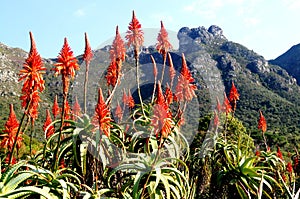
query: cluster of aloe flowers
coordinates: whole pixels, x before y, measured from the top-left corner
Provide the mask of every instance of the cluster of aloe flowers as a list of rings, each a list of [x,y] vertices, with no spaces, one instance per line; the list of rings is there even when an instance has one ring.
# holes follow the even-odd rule
[[[162,72],[158,70],[155,58],[151,55],[153,71],[154,82],[150,100],[143,98],[143,91],[140,86],[140,67],[139,58],[144,39],[141,25],[134,12],[125,37],[126,43],[122,38],[117,25],[114,39],[109,52],[110,61],[105,73],[106,85],[101,85],[96,92],[98,96],[93,115],[89,116],[87,112],[87,95],[90,64],[94,56],[86,32],[83,58],[85,65],[85,75],[83,91],[83,102],[79,102],[76,96],[73,105],[69,105],[70,85],[80,67],[66,38],[52,70],[55,76],[61,76],[62,86],[62,100],[54,97],[52,107],[45,111],[46,117],[42,128],[45,140],[44,148],[34,156],[32,152],[30,140],[30,159],[37,167],[26,163],[26,167],[32,175],[27,175],[25,184],[33,184],[37,187],[48,186],[49,190],[41,195],[48,196],[49,193],[56,196],[62,194],[64,198],[79,196],[90,197],[110,196],[116,198],[191,198],[203,192],[198,190],[200,181],[197,165],[207,172],[207,161],[198,156],[198,151],[193,154],[189,154],[189,143],[180,129],[186,122],[184,117],[187,105],[196,97],[197,87],[190,71],[184,53],[181,54],[181,66],[176,74],[170,51],[172,47],[168,37],[168,33],[162,21],[157,38],[156,51],[161,54],[163,62]],[[262,191],[260,187],[265,185],[272,191],[272,186],[280,188],[277,177],[282,179],[283,183],[288,182],[294,182],[295,177],[293,171],[298,169],[298,154],[288,157],[294,164],[289,161],[286,165],[279,146],[275,158],[270,150],[265,135],[267,128],[267,122],[261,111],[259,111],[258,129],[261,130],[266,151],[256,151],[255,156],[249,156],[251,148],[248,146],[250,138],[245,135],[247,142],[244,152],[240,149],[243,135],[233,135],[233,125],[238,125],[234,116],[240,95],[233,81],[228,96],[224,91],[223,104],[217,97],[213,120],[213,135],[220,135],[214,142],[212,160],[215,164],[210,165],[211,176],[218,175],[219,182],[230,183],[236,186],[240,196],[260,196],[269,194]],[[20,79],[23,83],[21,102],[23,114],[19,123],[14,110],[14,105],[10,104],[10,113],[1,136],[1,147],[5,149],[6,155],[7,172],[21,168],[25,163],[19,160],[18,152],[23,142],[22,135],[27,131],[27,126],[31,125],[31,131],[30,138],[34,137],[35,125],[39,112],[40,95],[45,89],[45,82],[42,75],[48,70],[44,67],[42,59],[37,50],[33,36],[30,31],[31,47],[28,56],[20,73]],[[138,99],[134,99],[129,88],[122,90],[122,100],[117,102],[115,108],[112,108],[113,101],[116,97],[118,89],[122,83],[123,65],[126,61],[127,51],[133,51]],[[38,190],[32,187],[25,190],[23,194],[38,194]],[[31,178],[34,171],[42,170],[40,177]],[[46,181],[45,173],[58,181]],[[279,174],[270,174],[279,166]],[[232,177],[229,182],[224,176]],[[5,196],[17,193],[7,192]],[[112,145],[120,149],[114,151]],[[242,176],[236,176],[237,172]],[[288,185],[284,184],[289,191]],[[288,181],[286,175],[288,171]]]

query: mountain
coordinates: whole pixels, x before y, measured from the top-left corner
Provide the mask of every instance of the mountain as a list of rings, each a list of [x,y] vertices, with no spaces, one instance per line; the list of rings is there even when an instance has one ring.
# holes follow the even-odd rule
[[[278,65],[283,68],[292,76],[297,80],[298,85],[300,85],[300,44],[298,44],[293,46],[289,49],[289,50],[275,59],[274,60],[270,60],[270,63],[277,65]]]
[[[262,56],[242,45],[229,40],[224,36],[223,31],[220,27],[213,25],[207,29],[202,26],[195,28],[182,27],[177,33],[178,49],[171,52],[175,68],[179,73],[181,65],[181,57],[183,52],[198,88],[197,94],[200,116],[210,116],[216,105],[216,96],[222,103],[224,91],[228,94],[232,81],[236,86],[240,95],[235,116],[242,121],[254,138],[261,139],[261,135],[257,130],[258,111],[262,110],[268,123],[268,129],[266,135],[270,143],[291,148],[300,141],[300,87],[297,83],[300,76],[296,71],[300,71],[300,66],[292,63],[297,63],[297,56],[300,47],[298,45],[291,48],[292,53],[288,52],[274,60],[268,61]],[[27,54],[24,50],[13,48],[0,44],[0,93],[1,97],[0,104],[0,123],[2,127],[8,115],[8,103],[14,103],[19,111],[19,99],[21,86],[18,82],[18,72],[21,68]],[[94,51],[94,58],[91,62],[89,76],[88,112],[92,115],[97,97],[97,90],[99,86],[104,87],[105,81],[105,71],[109,64],[109,45]],[[143,47],[139,58],[142,75],[141,81],[144,91],[145,98],[150,96],[149,92],[153,85],[152,72],[151,54],[154,58],[158,67],[162,67],[163,62],[162,54],[157,53],[154,46]],[[44,109],[50,108],[55,94],[60,95],[61,87],[60,78],[54,78],[52,69],[55,59],[43,59],[48,70],[45,76],[46,84],[46,90],[42,97],[41,123],[44,117]],[[122,69],[123,75],[121,82],[125,89],[132,88],[133,97],[137,94],[135,84],[133,52],[129,49]],[[83,84],[85,71],[81,54],[77,57],[82,67],[71,86],[70,93],[70,104],[75,97],[82,102]],[[123,90],[122,86],[115,92],[120,96]],[[168,73],[166,71],[163,84],[166,84]]]

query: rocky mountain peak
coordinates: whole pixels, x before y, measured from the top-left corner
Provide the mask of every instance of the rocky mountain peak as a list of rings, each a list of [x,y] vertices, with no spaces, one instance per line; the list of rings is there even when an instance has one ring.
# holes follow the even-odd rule
[[[200,45],[220,45],[224,42],[228,40],[226,38],[223,34],[223,30],[219,27],[215,25],[211,25],[207,30],[204,26],[200,26],[197,28],[192,28],[184,27],[180,29],[177,35],[177,37],[179,41],[179,50],[183,52],[190,52],[199,50],[204,47]]]

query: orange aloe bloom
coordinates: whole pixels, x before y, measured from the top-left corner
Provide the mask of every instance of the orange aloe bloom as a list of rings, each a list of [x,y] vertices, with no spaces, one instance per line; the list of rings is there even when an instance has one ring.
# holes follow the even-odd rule
[[[54,99],[53,105],[52,108],[52,113],[55,119],[58,115],[59,115],[61,111],[58,103],[57,94]]]
[[[3,137],[3,138],[0,145],[3,148],[8,149],[11,153],[14,144],[17,132],[19,127],[19,123],[17,119],[14,111],[13,104],[10,104],[10,113],[8,119],[5,124],[4,126],[4,130],[2,130],[4,134],[1,134],[0,136]],[[16,145],[17,149],[19,149],[21,147],[23,139],[21,136],[22,134],[22,132],[20,132],[17,138]]]
[[[232,83],[231,89],[229,93],[229,101],[232,102],[239,100],[239,96],[240,96],[238,92],[236,87],[235,86],[233,80]]]
[[[127,41],[127,45],[128,47],[132,45],[134,49],[135,53],[135,57],[137,58],[139,49],[139,47],[141,47],[144,41],[143,31],[141,29],[141,25],[137,18],[136,17],[134,12],[133,10],[132,20],[129,25],[128,28],[129,29],[126,33],[126,35],[125,37]]]
[[[52,123],[51,114],[50,116],[50,112],[47,108],[46,113],[46,119],[43,125],[43,130],[46,134],[45,138],[46,136],[46,140],[47,139],[54,134],[55,130],[53,125],[49,125]]]
[[[161,22],[161,28],[157,38],[158,43],[156,44],[156,48],[159,53],[163,55],[164,59],[166,58],[166,55],[169,50],[172,49],[172,46],[170,42],[169,43],[168,33],[165,28],[162,21]]]
[[[235,111],[236,107],[236,103],[238,99],[239,101],[239,96],[240,96],[238,92],[236,87],[235,86],[233,81],[232,80],[232,84],[229,94],[229,100],[231,103],[233,107],[233,111]]]
[[[122,108],[119,103],[118,101],[117,106],[115,110],[115,114],[119,121],[121,121],[122,120],[123,112]]]
[[[130,89],[128,92],[127,99],[127,104],[129,108],[133,109],[135,105],[135,102],[131,94],[131,93]]]
[[[152,60],[153,66],[153,75],[156,80],[158,72],[157,70],[157,66],[154,58],[151,54],[150,56],[151,60]]]
[[[65,37],[63,46],[58,56],[58,59],[56,64],[54,64],[55,68],[53,69],[55,72],[55,76],[57,76],[60,74],[62,74],[63,87],[63,92],[65,96],[67,94],[69,89],[70,77],[73,78],[75,77],[75,70],[79,70],[79,65],[78,65],[76,57],[74,57],[73,52],[70,47],[68,43],[67,38],[66,39]]]
[[[98,102],[95,109],[95,114],[92,121],[95,126],[99,128],[100,132],[102,132],[108,137],[110,137],[110,129],[112,126],[110,122],[112,121],[111,117],[110,116],[110,111],[106,104],[102,93],[102,89],[100,87],[98,95]]]
[[[86,63],[86,65],[89,65],[90,62],[93,57],[93,52],[92,54],[91,46],[90,46],[88,38],[87,33],[85,33],[85,49],[83,57],[83,59]]]
[[[165,95],[164,93],[166,101],[169,106],[173,101],[173,95],[172,91],[169,86],[167,82],[166,90],[165,91]]]
[[[75,116],[81,116],[81,108],[79,103],[77,97],[75,97],[75,101],[72,108],[72,112],[74,116],[73,115],[73,120],[75,120],[78,118]]]
[[[24,82],[22,90],[22,96],[19,98],[23,101],[22,102],[21,104],[23,108],[28,108],[26,114],[30,116],[33,122],[37,119],[38,115],[38,104],[40,100],[38,93],[38,91],[42,92],[45,89],[43,77],[42,75],[44,74],[46,69],[43,65],[42,59],[37,50],[35,42],[32,34],[30,31],[31,48],[27,59],[26,59],[22,70],[20,70],[20,76],[19,81],[25,80],[24,81]]]
[[[196,85],[192,84],[194,83],[194,80],[187,66],[184,54],[182,52],[182,66],[180,74],[181,74],[178,79],[178,82],[176,88],[176,96],[178,101],[191,101],[193,97],[197,96],[195,95]]]
[[[217,111],[220,112],[222,108],[218,97],[217,96],[216,101],[217,101],[216,108]]]
[[[162,91],[160,82],[158,82],[157,97],[155,103],[156,103],[153,108],[153,115],[151,119],[151,124],[154,128],[154,132],[157,138],[159,137],[159,133],[163,138],[167,138],[171,133],[174,126],[174,123],[172,119],[172,116],[168,109],[169,108],[166,102]]]
[[[225,92],[224,91],[224,95],[223,108],[222,106],[223,111],[227,114],[226,115],[231,112],[232,112],[232,108],[230,103]]]
[[[122,39],[117,26],[116,29],[116,35],[114,40],[111,46],[110,53],[110,57],[111,61],[113,61],[120,62],[125,60],[126,50],[123,39]]]
[[[114,87],[117,83],[118,78],[119,74],[117,67],[117,63],[114,61],[112,61],[107,69],[107,72],[105,77],[107,81],[107,84],[108,86],[111,85]]]
[[[170,54],[169,52],[168,54],[169,68],[169,74],[171,85],[172,87],[172,83],[174,78],[176,74],[176,71],[175,71],[171,55]]]
[[[266,120],[261,111],[260,109],[259,111],[260,115],[258,123],[258,129],[261,129],[263,133],[265,133],[267,129],[267,124]]]
[[[24,80],[23,91],[24,87],[26,92],[29,91],[26,89],[35,90],[33,91],[38,90],[41,92],[45,89],[43,77],[42,75],[44,74],[46,69],[43,65],[42,59],[37,50],[35,42],[32,34],[30,31],[31,48],[27,59],[26,59],[22,70],[20,70],[20,76],[19,81]]]
[[[277,157],[278,157],[282,160],[283,160],[283,156],[279,146],[277,146]]]

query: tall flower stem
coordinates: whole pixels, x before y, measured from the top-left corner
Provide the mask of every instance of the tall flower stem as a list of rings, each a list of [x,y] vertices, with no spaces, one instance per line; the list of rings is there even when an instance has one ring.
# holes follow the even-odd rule
[[[163,65],[161,77],[161,81],[160,81],[163,85],[164,72],[165,72],[166,62],[166,54],[163,54]]]
[[[29,153],[31,157],[32,151],[32,139],[35,133],[35,130],[33,122],[31,124],[31,129],[30,140],[30,144],[29,149],[30,147],[30,152]]]
[[[89,63],[86,62],[86,69],[85,73],[84,88],[84,114],[86,114],[87,110],[87,105],[86,107],[87,101],[87,93],[88,77],[89,67]]]
[[[55,149],[53,159],[53,171],[56,170],[59,162],[58,159],[58,154],[59,148],[61,141],[61,137],[64,123],[65,111],[65,107],[67,100],[67,93],[63,93],[63,101],[61,117],[59,133],[58,135],[57,146]]]
[[[136,68],[136,74],[137,88],[140,102],[142,111],[144,117],[146,117],[144,110],[142,97],[141,92],[140,86],[139,75],[139,66],[138,61],[139,63],[137,52],[135,52],[136,54],[135,62]]]
[[[29,101],[26,106],[26,108],[22,116],[17,132],[15,138],[11,152],[11,154],[9,160],[9,165],[11,164],[13,156],[14,151],[15,147],[16,149],[17,139],[21,131],[21,128],[25,119],[26,113],[27,109],[28,110],[30,103],[30,101]]]

